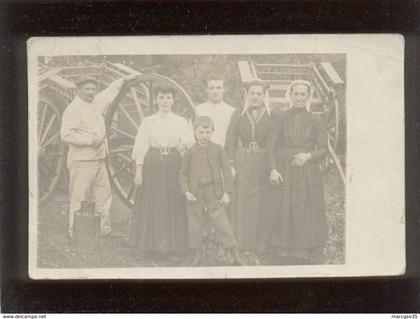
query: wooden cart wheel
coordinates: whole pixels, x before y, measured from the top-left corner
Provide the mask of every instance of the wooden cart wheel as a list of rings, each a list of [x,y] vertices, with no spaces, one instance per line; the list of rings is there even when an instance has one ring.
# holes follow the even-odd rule
[[[52,96],[48,91],[40,93],[40,98],[38,104],[38,163],[38,189],[39,203],[42,204],[46,202],[58,187],[62,173],[65,168],[65,156],[66,158],[65,146],[60,139],[61,117],[62,116],[58,106],[58,99]]]
[[[328,150],[328,154],[322,162],[321,161],[320,168],[321,172],[325,174],[329,171],[330,166],[336,161],[336,151],[338,146],[338,142],[340,135],[340,118],[338,102],[336,97],[332,97],[333,103],[332,107],[326,115],[327,115],[325,119],[327,126],[327,134]]]
[[[127,206],[133,207],[135,198],[136,188],[134,183],[135,171],[135,164],[131,158],[132,150],[136,135],[140,124],[145,117],[151,115],[156,112],[152,97],[153,87],[160,83],[175,87],[177,94],[172,111],[190,120],[194,119],[194,105],[190,97],[182,87],[168,77],[156,74],[142,74],[135,80],[127,84],[125,89],[119,94],[109,109],[106,118],[106,122],[108,134],[109,155],[107,159],[107,166],[109,175],[111,182],[117,193]]]

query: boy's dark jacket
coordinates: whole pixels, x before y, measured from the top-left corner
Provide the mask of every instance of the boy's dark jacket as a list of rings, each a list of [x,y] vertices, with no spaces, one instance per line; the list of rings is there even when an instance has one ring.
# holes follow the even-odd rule
[[[224,192],[231,193],[233,192],[233,178],[228,158],[222,146],[209,142],[206,146],[213,179],[213,186],[217,197],[221,197]],[[179,177],[181,190],[183,194],[188,191],[195,195],[199,185],[199,176],[200,178],[199,166],[201,153],[200,152],[200,145],[197,143],[187,150],[183,157]]]

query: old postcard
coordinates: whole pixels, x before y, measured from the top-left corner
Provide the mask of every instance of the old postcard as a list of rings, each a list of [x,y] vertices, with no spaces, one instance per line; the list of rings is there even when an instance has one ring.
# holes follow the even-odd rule
[[[144,279],[320,277],[402,275],[405,270],[404,95],[404,39],[397,34],[359,35],[271,35],[201,36],[63,37],[39,37],[28,40],[29,134],[29,276],[34,279],[84,279],[107,278]]]

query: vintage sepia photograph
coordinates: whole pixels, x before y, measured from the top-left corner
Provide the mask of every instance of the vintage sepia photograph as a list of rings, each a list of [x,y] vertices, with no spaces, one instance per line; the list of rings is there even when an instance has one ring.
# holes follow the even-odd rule
[[[29,71],[30,95],[35,97],[30,104],[30,193],[34,211],[30,230],[30,263],[42,278],[97,278],[132,278],[161,278],[152,269],[165,270],[164,278],[190,277],[193,270],[202,270],[191,276],[201,278],[240,277],[273,277],[272,269],[303,269],[302,274],[317,275],[310,270],[332,267],[348,267],[355,260],[347,254],[348,245],[360,245],[353,228],[348,229],[348,221],[356,216],[348,208],[348,185],[358,174],[350,172],[348,162],[360,161],[348,152],[348,138],[361,138],[348,132],[348,126],[357,123],[349,114],[348,86],[361,79],[349,78],[349,54],[344,50],[318,50],[309,45],[305,50],[250,53],[241,51],[216,53],[212,46],[207,54],[191,53],[165,51],[141,53],[128,48],[126,54],[99,51],[88,54],[82,49],[54,54],[54,50],[33,54]]]

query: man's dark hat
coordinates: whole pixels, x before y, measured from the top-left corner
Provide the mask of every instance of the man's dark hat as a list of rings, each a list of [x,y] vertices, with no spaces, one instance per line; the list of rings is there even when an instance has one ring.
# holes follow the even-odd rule
[[[75,81],[75,84],[78,88],[79,87],[86,83],[95,83],[93,84],[98,85],[98,81],[95,78],[88,76],[85,75],[80,77]]]

